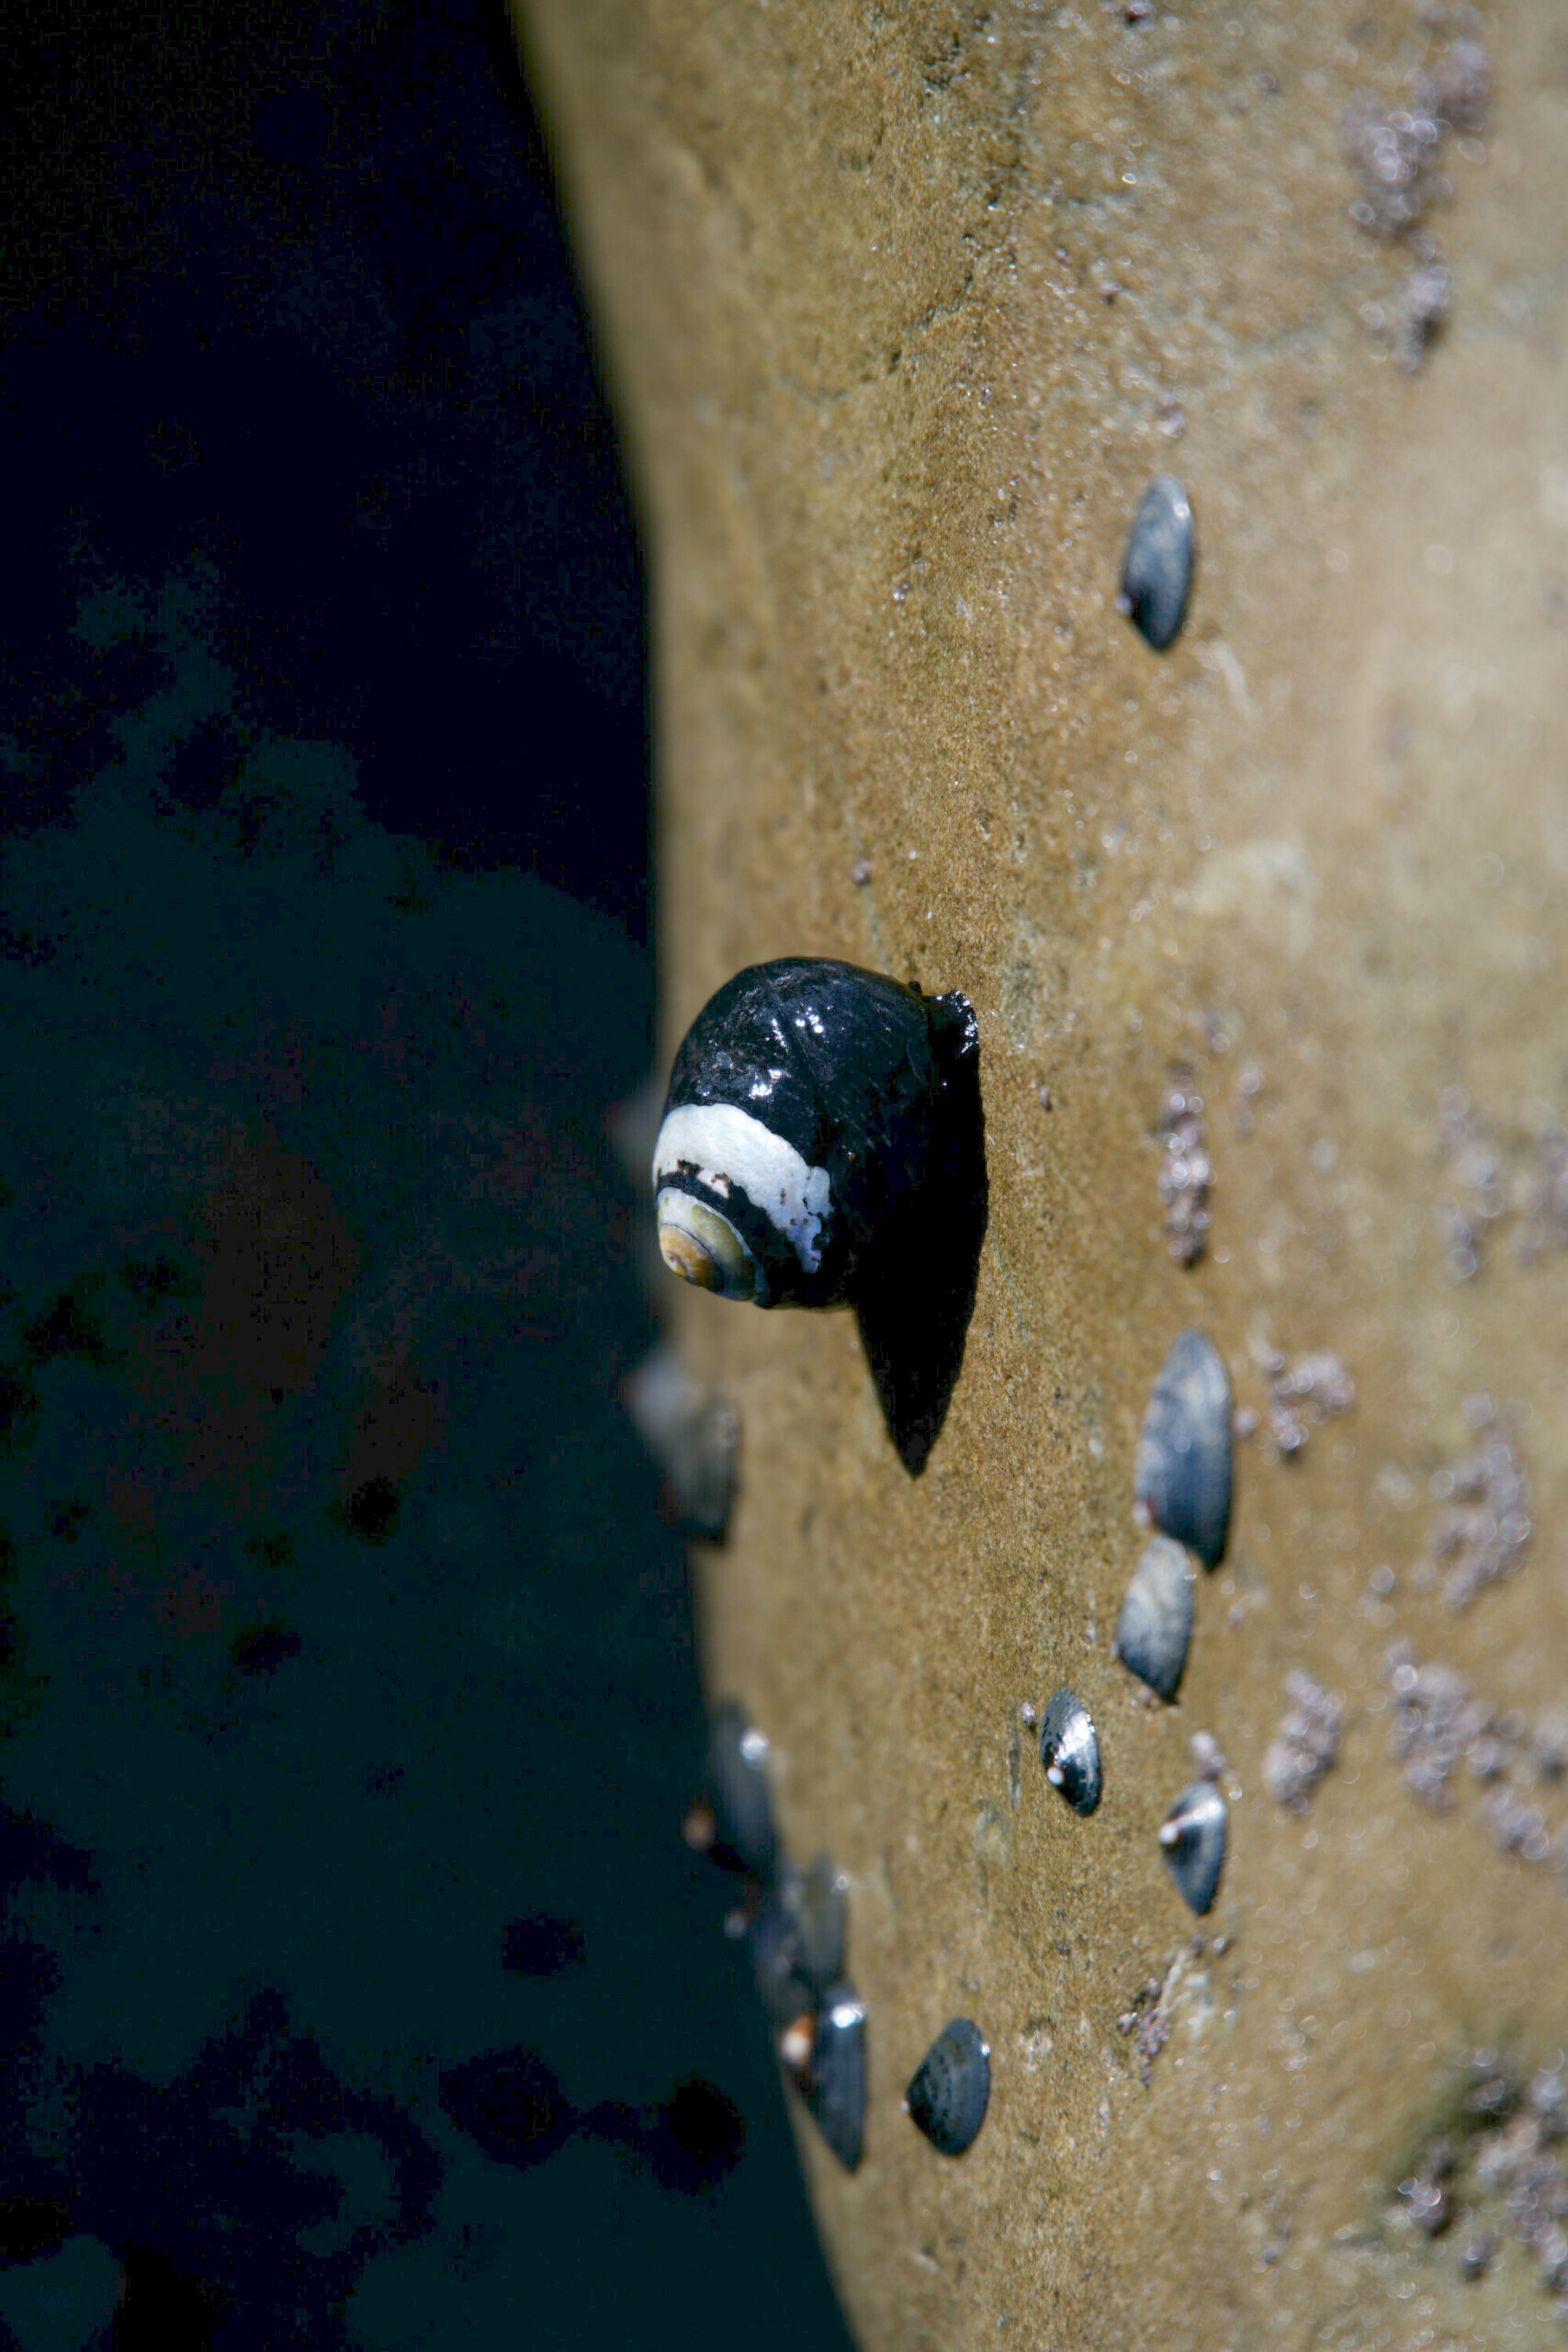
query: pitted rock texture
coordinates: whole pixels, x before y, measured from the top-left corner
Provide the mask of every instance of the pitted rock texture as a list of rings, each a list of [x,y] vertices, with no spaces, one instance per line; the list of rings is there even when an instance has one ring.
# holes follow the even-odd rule
[[[1360,314],[1394,302],[1410,254],[1359,226],[1341,125],[1358,101],[1395,111],[1449,40],[1404,0],[1249,7],[698,6],[695,0],[529,0],[523,32],[547,107],[639,487],[655,592],[665,1046],[739,966],[784,953],[836,955],[972,999],[980,1019],[991,1213],[964,1376],[919,1482],[893,1455],[850,1322],[678,1301],[687,1361],[736,1400],[748,1437],[729,1549],[701,1572],[709,1687],[741,1693],[774,1745],[784,1834],[848,1871],[869,2068],[864,2162],[852,2181],[802,2133],[802,2157],[852,2328],[867,2347],[1366,2346],[1407,2341],[1415,2293],[1437,2340],[1498,2347],[1540,2281],[1502,2252],[1474,2281],[1390,2217],[1486,2043],[1524,2080],[1568,2041],[1563,1884],[1408,1799],[1389,1748],[1388,1647],[1442,1648],[1494,1703],[1534,1719],[1562,1703],[1568,1645],[1568,1423],[1560,1407],[1568,1260],[1494,1250],[1461,1285],[1433,1204],[1433,1138],[1450,1089],[1531,1136],[1562,1125],[1568,904],[1562,712],[1568,707],[1568,46],[1551,9],[1483,10],[1488,127],[1444,138],[1445,188],[1424,187],[1450,281],[1412,375]],[[1294,1454],[1242,1448],[1229,1551],[1201,1584],[1179,1703],[1145,1706],[1111,1654],[1117,1609],[1145,1537],[1133,1518],[1133,1453],[1147,1393],[1178,1329],[1211,1331],[1235,1381],[1274,1342],[1353,1368],[1354,1400]],[[1529,1554],[1456,1620],[1410,1576],[1432,1518],[1428,1480],[1471,1444],[1462,1405],[1481,1389],[1506,1397],[1532,1503]],[[1156,1842],[1198,1724],[1224,1747],[1230,1845],[1203,1962],[1161,2006],[1157,2064],[1117,2027],[1137,1985],[1167,1986],[1193,1933]],[[1114,607],[1126,521],[1153,474],[1176,469],[1193,502],[1199,561],[1183,632],[1156,654]],[[1202,1261],[1174,1263],[1149,1168],[1149,1113],[1178,1066],[1226,1126]],[[983,2014],[993,2059],[988,2123],[962,2165],[940,2163],[898,2114],[898,2094],[942,2018]],[[1010,1802],[1009,1730],[1061,1681],[1081,1693],[1102,1742],[1104,1800],[1081,1821],[1034,1775]],[[1341,1751],[1300,1817],[1269,1795],[1262,1769],[1292,1670],[1343,1701]]]

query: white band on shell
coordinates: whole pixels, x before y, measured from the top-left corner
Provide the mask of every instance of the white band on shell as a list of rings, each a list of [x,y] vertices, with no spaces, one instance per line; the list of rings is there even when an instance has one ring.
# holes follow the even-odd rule
[[[806,1272],[816,1273],[821,1262],[820,1235],[830,1212],[830,1178],[827,1169],[810,1166],[795,1148],[740,1108],[727,1104],[682,1105],[668,1114],[660,1131],[653,1160],[653,1186],[683,1167],[694,1170],[698,1182],[723,1199],[733,1191],[743,1194],[790,1243]]]

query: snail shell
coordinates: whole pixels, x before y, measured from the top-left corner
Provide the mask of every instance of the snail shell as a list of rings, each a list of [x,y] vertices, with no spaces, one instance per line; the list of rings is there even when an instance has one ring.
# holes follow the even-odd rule
[[[819,2007],[792,2023],[779,2039],[779,2054],[829,2147],[848,2171],[855,2171],[863,2154],[866,2094],[863,2005],[848,1983],[839,1983],[825,1995]]]
[[[676,1056],[653,1160],[660,1248],[670,1269],[701,1288],[761,1306],[832,1306],[852,1301],[865,1266],[923,1182],[941,1077],[931,1023],[936,1002],[886,977],[830,959],[784,959],[743,969],[717,991],[694,1023]]]
[[[1155,650],[1164,650],[1172,641],[1182,625],[1190,589],[1194,560],[1193,514],[1183,485],[1173,475],[1159,474],[1150,482],[1136,512],[1125,547],[1118,608],[1128,616]]]
[[[788,958],[745,968],[719,989],[693,1023],[677,1054],[651,1165],[660,1248],[670,1270],[715,1295],[760,1306],[854,1306],[888,1430],[910,1474],[918,1475],[940,1430],[963,1358],[987,1216],[984,1125],[978,1081],[978,1022],[962,994],[930,998],[888,978],[836,960]]]
[[[1190,1908],[1199,1917],[1206,1916],[1215,1897],[1226,1851],[1227,1807],[1224,1794],[1212,1781],[1199,1778],[1184,1788],[1157,1833],[1166,1864],[1178,1889]]]
[[[732,1403],[722,1393],[705,1388],[684,1369],[672,1347],[661,1341],[635,1367],[623,1385],[622,1395],[640,1438],[664,1473],[660,1499],[662,1516],[689,1533],[720,1544],[726,1540],[737,1487],[740,1431],[739,1417]]]
[[[781,1871],[777,1886],[760,1911],[750,1929],[750,1951],[759,1994],[773,2022],[782,2026],[814,2007],[843,1976],[847,1957],[848,1882],[828,1853],[818,1855],[805,1871],[789,1864]]]
[[[694,1810],[694,1822],[706,1815],[705,1826],[691,1837],[719,1864],[768,1884],[776,1868],[778,1843],[768,1781],[769,1745],[766,1736],[750,1724],[740,1706],[731,1702],[722,1705],[712,1717],[707,1741],[704,1803]]]
[[[1128,1588],[1119,1618],[1115,1640],[1116,1655],[1141,1681],[1168,1702],[1174,1698],[1184,1671],[1193,1623],[1193,1570],[1182,1545],[1158,1535],[1146,1544]]]
[[[1134,1493],[1156,1529],[1187,1545],[1207,1567],[1213,1567],[1224,1555],[1232,1504],[1232,1395],[1226,1367],[1211,1340],[1202,1331],[1190,1328],[1179,1333],[1168,1351],[1146,1408],[1134,1462]]]
[[[987,2113],[990,2085],[989,2047],[972,2020],[960,2017],[951,2021],[931,2045],[906,2090],[905,2106],[913,2121],[940,2153],[952,2156],[963,2154],[976,2139]]]
[[[1102,1784],[1100,1749],[1094,1724],[1083,1702],[1071,1690],[1064,1687],[1055,1691],[1044,1710],[1040,1730],[1040,1754],[1047,1780],[1079,1815],[1091,1815],[1100,1802]]]

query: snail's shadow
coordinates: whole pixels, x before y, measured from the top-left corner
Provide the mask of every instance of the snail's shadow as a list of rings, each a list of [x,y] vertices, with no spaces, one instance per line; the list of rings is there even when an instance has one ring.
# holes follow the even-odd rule
[[[919,1194],[866,1281],[856,1304],[863,1343],[891,1440],[910,1476],[919,1476],[942,1426],[962,1366],[976,1288],[988,1204],[976,1016],[964,996],[955,992],[936,1001],[932,1010],[933,1042],[940,1074],[930,1159]]]

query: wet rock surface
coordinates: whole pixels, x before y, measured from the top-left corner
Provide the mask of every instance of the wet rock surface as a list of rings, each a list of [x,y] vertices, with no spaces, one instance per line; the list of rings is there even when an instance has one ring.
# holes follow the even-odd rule
[[[1553,2326],[1550,2223],[1524,2247],[1499,2191],[1432,2236],[1404,2216],[1476,2172],[1427,2162],[1482,2047],[1523,2085],[1568,2041],[1561,1874],[1481,1811],[1497,1789],[1558,1820],[1524,1753],[1437,1811],[1405,1787],[1390,1645],[1450,1668],[1503,1720],[1550,1721],[1568,1679],[1560,1354],[1568,1266],[1556,1242],[1568,846],[1559,810],[1568,650],[1568,452],[1561,445],[1568,62],[1541,14],[1488,18],[1485,131],[1447,122],[1413,223],[1359,226],[1340,126],[1368,93],[1390,118],[1467,32],[1382,0],[1355,28],[1315,4],[1201,22],[1156,7],[973,17],[932,4],[894,19],[776,6],[746,18],[539,0],[528,15],[640,474],[660,610],[665,1042],[740,965],[784,953],[836,955],[971,999],[981,1028],[991,1216],[963,1375],[918,1489],[889,1457],[849,1318],[748,1319],[693,1297],[678,1319],[693,1374],[734,1396],[748,1435],[729,1544],[699,1586],[709,1687],[745,1690],[771,1731],[788,1849],[832,1852],[852,1882],[855,1984],[869,2011],[864,2152],[852,2181],[804,2124],[802,2156],[852,2328],[867,2346],[1047,2338],[1096,2351],[1286,2340],[1315,2346],[1510,2343],[1510,2303]],[[1177,1704],[1142,1695],[1111,1654],[1118,1609],[1145,1541],[1128,1510],[1140,1419],[1170,1339],[1195,1323],[1279,1423],[1238,1456],[1227,1550],[1204,1577]],[[1176,426],[1203,543],[1182,630],[1156,655],[1114,609],[1127,523]],[[936,2165],[897,2104],[935,2020],[982,2016],[992,2055],[987,2123],[961,2164]],[[1150,1117],[1178,1068],[1225,1132],[1201,1257],[1176,1263],[1151,1176]],[[1223,1748],[1228,1847],[1201,1961],[1156,1837],[1201,1724]],[[1008,1761],[1021,1696],[1068,1685],[1091,1713],[1105,1761],[1104,1798],[1087,1820]],[[1530,1534],[1450,1612],[1442,1577],[1491,1553],[1467,1397],[1503,1397]],[[1518,1125],[1515,1248],[1489,1246],[1487,1170],[1435,1176],[1433,1140],[1453,1090]],[[1271,1795],[1263,1766],[1298,1670],[1342,1710],[1333,1768]],[[1448,274],[1413,375],[1360,316],[1421,267]],[[1291,1343],[1273,1373],[1252,1346],[1263,1324]],[[1479,1513],[1429,1551],[1436,1511]],[[1483,1245],[1433,1216],[1442,1188]]]

